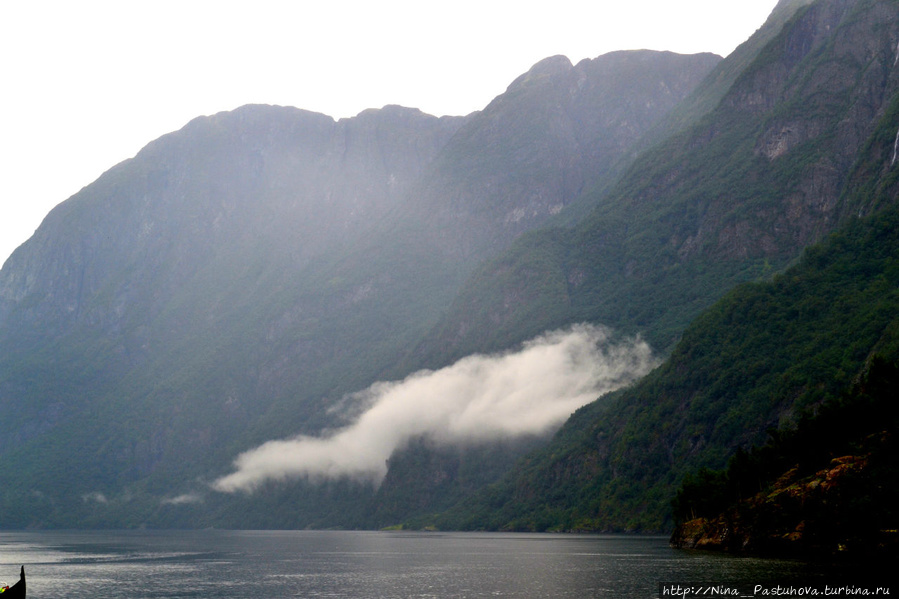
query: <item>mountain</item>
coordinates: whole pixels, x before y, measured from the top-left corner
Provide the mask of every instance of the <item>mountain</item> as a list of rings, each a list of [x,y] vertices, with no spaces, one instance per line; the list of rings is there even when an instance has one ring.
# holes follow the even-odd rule
[[[5,512],[25,519],[14,523],[52,525],[55,517],[74,518],[83,496],[125,494],[127,485],[154,476],[170,484],[188,469],[191,479],[221,458],[214,453],[247,431],[298,376],[270,357],[285,351],[274,332],[306,311],[301,295],[314,263],[338,252],[371,230],[371,222],[388,213],[411,181],[454,132],[463,119],[437,119],[409,109],[388,108],[345,121],[288,108],[253,106],[191,122],[182,130],[159,139],[53,210],[33,237],[10,257],[2,272],[0,395],[4,420],[14,432],[4,438],[4,472],[22,491]],[[290,356],[299,366],[319,358],[296,339]],[[32,495],[51,498],[45,515]],[[276,320],[261,325],[259,321],[274,312]]]
[[[714,108],[689,127],[642,152],[609,192],[596,196],[594,210],[573,227],[541,230],[522,237],[504,254],[484,265],[469,279],[446,316],[416,350],[423,364],[438,363],[477,351],[507,347],[537,332],[580,321],[601,322],[623,333],[641,333],[659,350],[669,351],[686,325],[733,285],[778,271],[852,215],[869,211],[864,196],[848,193],[860,150],[872,143],[887,151],[880,137],[890,130],[896,86],[893,4],[878,2],[797,2],[778,6],[796,10],[776,36],[765,26],[757,33],[766,43],[751,38],[744,46],[754,49],[755,58],[743,67],[746,52],[736,52],[722,62],[710,76],[717,80],[725,73],[739,70],[726,94],[719,99],[718,87],[705,82],[697,90],[711,94],[711,99],[693,96],[687,100],[694,107],[714,102]]]
[[[443,343],[463,348],[512,340],[525,319],[537,328],[582,317],[645,333],[659,345],[673,347],[666,363],[629,390],[618,392],[576,412],[550,444],[530,455],[500,483],[434,520],[439,526],[536,530],[668,530],[672,524],[668,503],[681,479],[697,467],[721,468],[736,451],[764,442],[766,432],[845,394],[892,337],[898,312],[894,295],[895,228],[897,189],[896,130],[899,126],[897,53],[899,6],[892,2],[820,0],[801,6],[734,81],[715,109],[690,127],[642,155],[591,215],[571,230],[533,232],[478,274],[434,336]],[[736,281],[763,278],[798,260],[798,264],[768,282],[733,287]],[[495,297],[515,297],[520,302],[500,304]]]
[[[690,126],[716,108],[741,74],[758,56],[761,51],[779,34],[786,23],[801,8],[811,3],[814,0],[780,0],[762,26],[750,38],[740,45],[706,77],[700,85],[664,119],[658,122],[650,133],[638,147],[644,149],[677,133]]]
[[[387,107],[340,120],[291,108],[254,106],[199,119],[151,144],[56,208],[0,270],[0,416],[10,432],[0,440],[0,527],[94,526],[373,527],[399,525],[526,530],[670,530],[669,500],[695,468],[722,468],[737,451],[764,442],[766,431],[839,400],[868,374],[871,359],[890,361],[895,313],[896,132],[899,127],[899,5],[890,0],[783,0],[755,35],[728,57],[621,51],[573,65],[561,56],[539,62],[480,112],[441,120],[409,108]],[[578,409],[557,434],[504,432],[443,445],[417,429],[418,421],[438,422],[446,401],[421,382],[467,370],[481,376],[552,339],[575,333],[638,348],[643,373],[649,344],[667,361],[639,382]],[[324,458],[324,474],[295,473],[284,449],[315,453],[334,446],[341,450]],[[522,394],[517,384],[548,359],[540,354],[489,388],[492,397]],[[259,456],[287,466],[240,489],[228,472],[257,466]],[[327,476],[354,452],[373,462],[377,477]],[[406,402],[382,408],[377,394],[403,388]],[[529,383],[545,393],[532,404],[548,408],[556,391],[541,386],[555,375]],[[346,432],[372,421],[380,428],[348,441]],[[488,421],[481,406],[465,416],[482,430]],[[522,412],[503,412],[504,425],[524,424]],[[383,437],[396,429],[406,435],[390,446]],[[632,380],[612,372],[610,389]],[[450,439],[454,421],[435,434]],[[480,393],[463,383],[460,397]]]
[[[469,272],[482,260],[503,250],[516,236],[583,202],[583,190],[607,185],[632,144],[700,82],[720,58],[627,51],[573,64],[558,56],[539,63],[485,109],[466,117],[436,118],[412,109],[390,106],[341,120],[292,108],[254,105],[196,120],[151,144],[54,209],[31,238],[13,253],[0,273],[0,417],[9,431],[0,442],[0,474],[11,491],[2,498],[0,526],[130,526],[148,523],[202,523],[172,514],[241,452],[268,439],[318,431],[344,423],[353,414],[334,412],[346,395],[387,376],[403,377],[411,368],[396,363],[435,323]],[[245,514],[256,513],[260,525],[306,526],[331,509],[347,526],[371,492],[337,484],[335,489],[286,489],[281,498],[214,497],[205,506],[203,522],[247,524]],[[273,515],[264,502],[281,500],[293,508]],[[319,492],[337,497],[324,509]]]
[[[542,60],[510,84],[505,93],[497,97],[483,110],[474,114],[451,140],[414,193],[416,199],[411,208],[419,218],[417,225],[431,232],[447,252],[482,256],[495,254],[520,235],[543,224],[564,210],[571,213],[582,199],[593,200],[587,191],[610,184],[622,164],[631,159],[630,148],[697,86],[721,59],[711,54],[684,56],[666,52],[627,51],[613,52],[592,60],[586,59],[573,66],[565,56],[555,56]]]
[[[669,503],[680,480],[700,468],[721,468],[739,450],[762,444],[770,430],[789,426],[802,415],[829,409],[869,376],[873,363],[889,373],[897,366],[896,336],[899,313],[895,260],[899,259],[898,208],[895,204],[879,214],[854,221],[805,253],[799,263],[770,281],[740,285],[692,323],[665,364],[634,386],[578,410],[549,444],[530,454],[514,472],[484,493],[436,520],[439,527],[474,528],[662,531],[671,528]],[[896,434],[893,397],[888,393],[881,409],[863,434],[849,424],[866,417],[862,409],[846,410],[822,443],[823,468],[830,460],[850,453],[846,444],[879,433],[889,440]],[[880,494],[895,493],[895,479],[882,478]],[[793,465],[788,454],[775,453],[788,470]],[[714,495],[705,488],[701,500],[712,502]],[[807,442],[797,448],[803,456],[811,451]]]

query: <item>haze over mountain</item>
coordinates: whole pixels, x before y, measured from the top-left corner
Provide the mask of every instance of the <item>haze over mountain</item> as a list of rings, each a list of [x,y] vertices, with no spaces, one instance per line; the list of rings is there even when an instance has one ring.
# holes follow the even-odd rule
[[[196,120],[155,142],[56,208],[0,272],[0,417],[10,431],[0,439],[0,473],[9,491],[0,498],[0,526],[101,526],[376,527],[397,525],[535,530],[669,530],[669,502],[681,480],[696,466],[721,467],[736,450],[764,441],[764,431],[839,397],[875,358],[891,363],[895,245],[888,233],[897,194],[896,131],[899,127],[899,6],[888,0],[782,0],[760,30],[728,58],[646,51],[613,53],[573,65],[564,56],[541,60],[484,109],[464,117],[438,118],[394,105],[340,120],[292,108],[252,106]],[[664,364],[634,384],[665,356]]]
[[[110,7],[104,0],[88,0],[75,6],[58,3],[53,11],[28,3],[12,4],[1,23],[0,50],[7,58],[0,112],[12,115],[0,141],[0,159],[6,167],[0,185],[0,264],[35,231],[48,211],[118,162],[137,153],[149,141],[178,128],[195,117],[256,103],[296,106],[338,118],[351,117],[368,108],[394,104],[416,107],[432,115],[463,115],[482,108],[521,73],[546,56],[564,54],[576,62],[621,49],[669,50],[686,54],[708,51],[724,56],[753,32],[777,0],[716,3],[705,0],[642,0],[638,3],[588,4],[574,0],[557,1],[552,8],[500,0],[488,3],[458,0],[450,11],[437,4],[411,7],[407,0],[385,0],[375,5],[357,0],[303,5],[284,0],[263,0],[251,7],[198,0],[187,5],[171,0],[160,0],[151,10],[131,2]],[[44,176],[52,165],[53,177]]]
[[[348,394],[361,391],[376,381],[405,377],[418,367],[398,365],[400,358],[436,321],[468,273],[479,261],[502,250],[518,235],[578,203],[584,189],[606,185],[631,144],[688,93],[720,59],[711,55],[682,56],[655,52],[612,53],[574,66],[560,56],[539,63],[482,111],[463,118],[434,118],[414,109],[387,107],[340,120],[291,108],[254,106],[194,120],[181,130],[160,138],[52,211],[34,236],[11,256],[0,273],[0,393],[3,419],[15,431],[2,442],[4,474],[22,491],[8,498],[9,525],[71,525],[75,522],[125,525],[147,521],[174,497],[191,497],[200,479],[224,473],[236,455],[264,441],[339,426],[353,416],[332,410]]]

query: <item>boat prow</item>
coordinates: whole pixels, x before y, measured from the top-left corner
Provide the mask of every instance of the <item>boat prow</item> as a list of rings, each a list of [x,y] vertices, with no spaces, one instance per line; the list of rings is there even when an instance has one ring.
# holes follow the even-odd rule
[[[22,566],[20,573],[20,580],[0,594],[0,598],[5,599],[11,599],[26,598],[26,581],[25,577],[24,566]]]

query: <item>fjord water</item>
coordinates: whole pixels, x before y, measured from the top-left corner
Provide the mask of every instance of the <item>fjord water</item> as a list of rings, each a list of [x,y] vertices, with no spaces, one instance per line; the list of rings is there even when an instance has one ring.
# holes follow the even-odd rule
[[[747,586],[758,584],[814,584],[822,573],[801,562],[741,558],[673,550],[662,537],[599,535],[294,531],[145,531],[123,532],[93,531],[89,532],[28,532],[0,533],[0,580],[10,584],[18,577],[19,564],[25,564],[30,598],[108,599],[119,598],[223,597],[456,598],[503,597],[526,598],[647,598],[659,596],[659,583]]]

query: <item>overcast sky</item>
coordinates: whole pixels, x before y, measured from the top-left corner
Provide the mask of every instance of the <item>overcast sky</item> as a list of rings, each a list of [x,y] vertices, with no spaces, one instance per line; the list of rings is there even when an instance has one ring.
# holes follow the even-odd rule
[[[542,58],[561,53],[575,62],[614,50],[643,48],[690,53],[709,51],[725,56],[762,24],[778,0],[554,0],[545,2],[474,0],[447,2],[412,0],[351,1],[221,0],[77,0],[0,2],[0,112],[3,124],[0,139],[0,263],[32,234],[48,211],[117,163],[136,154],[147,143],[195,118],[251,103],[290,105],[342,118],[388,104],[416,107],[434,115],[463,115],[482,108],[520,74]]]

